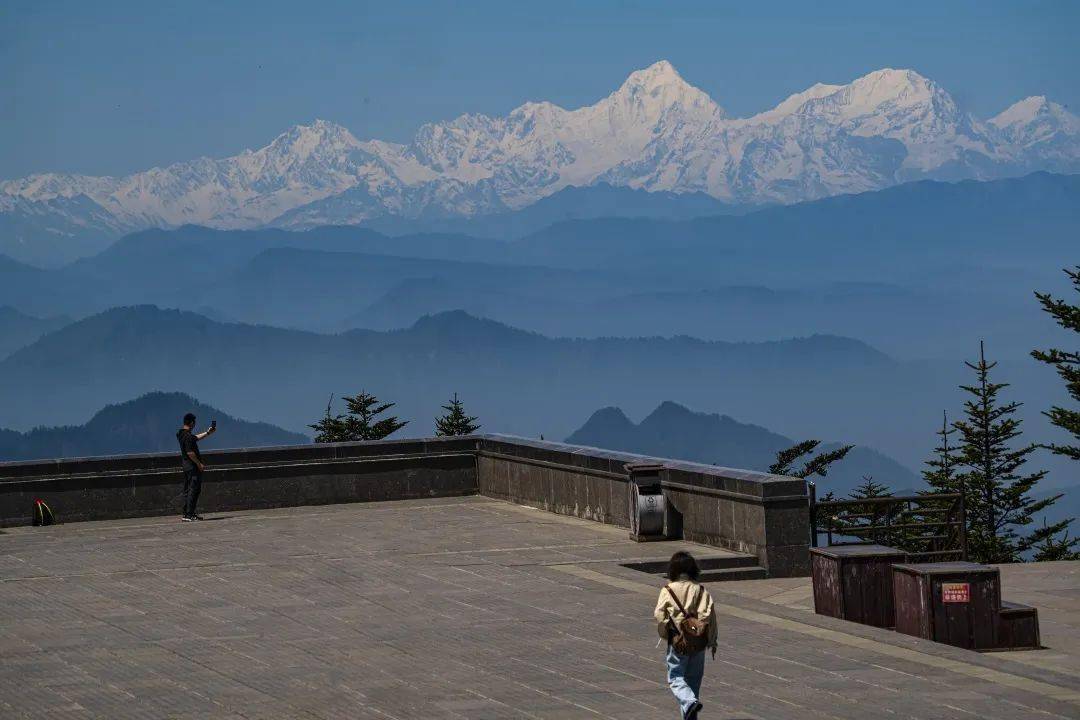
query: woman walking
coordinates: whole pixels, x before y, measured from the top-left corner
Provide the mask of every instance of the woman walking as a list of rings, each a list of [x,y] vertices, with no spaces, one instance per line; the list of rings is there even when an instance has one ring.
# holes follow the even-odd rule
[[[696,720],[702,707],[699,697],[703,675],[706,648],[711,649],[714,659],[717,645],[717,625],[711,596],[699,582],[700,570],[696,561],[690,553],[679,551],[671,557],[667,574],[668,582],[660,592],[654,613],[660,638],[667,641],[667,672],[669,687],[679,703],[683,720]]]

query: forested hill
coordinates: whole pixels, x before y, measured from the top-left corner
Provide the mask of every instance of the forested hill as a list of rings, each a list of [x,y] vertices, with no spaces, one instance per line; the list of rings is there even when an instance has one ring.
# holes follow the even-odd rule
[[[197,414],[200,429],[205,429],[214,418],[218,421],[219,432],[203,441],[200,446],[205,449],[300,444],[311,442],[307,436],[287,431],[267,423],[242,420],[180,392],[153,392],[129,401],[104,407],[82,426],[39,427],[24,433],[0,429],[0,461],[170,451],[177,450],[176,432],[188,411]]]

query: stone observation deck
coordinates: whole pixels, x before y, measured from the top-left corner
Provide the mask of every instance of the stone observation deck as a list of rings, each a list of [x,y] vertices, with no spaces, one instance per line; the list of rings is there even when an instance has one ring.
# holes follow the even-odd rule
[[[210,452],[205,523],[179,523],[174,515],[177,475],[174,455],[0,464],[0,606],[0,718],[400,718],[604,718],[622,720],[676,717],[650,615],[659,585],[656,566],[676,549],[690,549],[720,573],[756,563],[774,573],[771,579],[708,583],[718,609],[720,652],[707,662],[703,698],[708,718],[985,718],[1074,718],[1080,716],[1080,562],[1002,567],[1002,580],[1011,597],[1040,607],[1045,649],[1023,653],[975,653],[813,614],[809,579],[797,575],[800,561],[783,525],[799,522],[798,481],[672,462],[663,481],[682,517],[684,539],[638,544],[628,539],[625,464],[641,457],[485,435],[464,439]],[[64,524],[42,528],[26,527],[35,493],[55,506]]]
[[[501,435],[477,435],[459,437],[224,450],[205,453],[208,467],[199,508],[207,512],[479,494],[612,525],[629,527],[628,464],[661,464],[664,493],[678,527],[671,530],[673,536],[751,555],[772,577],[808,574],[808,518],[806,482],[794,478]],[[0,463],[0,527],[28,524],[35,498],[44,498],[64,522],[150,516],[177,513],[183,480],[176,453]]]

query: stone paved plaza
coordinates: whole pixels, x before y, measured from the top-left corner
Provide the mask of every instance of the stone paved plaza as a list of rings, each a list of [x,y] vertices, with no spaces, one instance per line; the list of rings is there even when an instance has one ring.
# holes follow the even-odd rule
[[[0,541],[0,718],[479,718],[676,718],[650,616],[659,580],[619,565],[621,561],[665,557],[683,543],[632,544],[625,531],[478,497],[237,512],[192,525],[159,518],[3,530]],[[1004,597],[1039,606],[1045,651],[978,654],[814,615],[807,610],[810,594],[806,578],[710,584],[719,608],[721,651],[706,667],[703,718],[853,718],[1003,719],[1080,717],[1080,562],[1003,569]],[[701,554],[721,554],[711,548],[689,546]]]

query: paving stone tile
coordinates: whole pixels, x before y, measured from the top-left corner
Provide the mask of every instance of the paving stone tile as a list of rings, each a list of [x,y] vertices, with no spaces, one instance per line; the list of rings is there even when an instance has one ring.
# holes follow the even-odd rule
[[[169,718],[227,720],[327,719],[644,718],[678,717],[650,616],[658,580],[618,565],[629,560],[662,559],[678,548],[715,555],[716,550],[683,543],[633,544],[625,531],[479,497],[233,513],[216,522],[182,525],[170,519],[142,519],[8,530],[0,541],[0,717],[7,718]],[[785,621],[816,622],[805,610],[805,579],[712,584],[717,599],[776,618],[775,623],[749,622],[737,615],[719,615],[721,653],[707,662],[703,696],[709,718],[796,720],[883,717],[998,720],[1078,717],[1079,704],[1023,682],[1050,678],[1062,692],[1079,687],[1080,618],[1080,563],[1061,568],[1002,571],[1008,589],[1011,576],[1023,590],[1015,599],[1046,607],[1044,636],[1052,650],[1024,661],[919,648],[977,670],[963,674],[884,650],[890,638],[875,636],[864,644],[842,644],[814,631],[794,632]],[[978,667],[1008,673],[1020,683],[999,684],[978,675]],[[569,566],[597,573],[586,578],[559,570]]]

